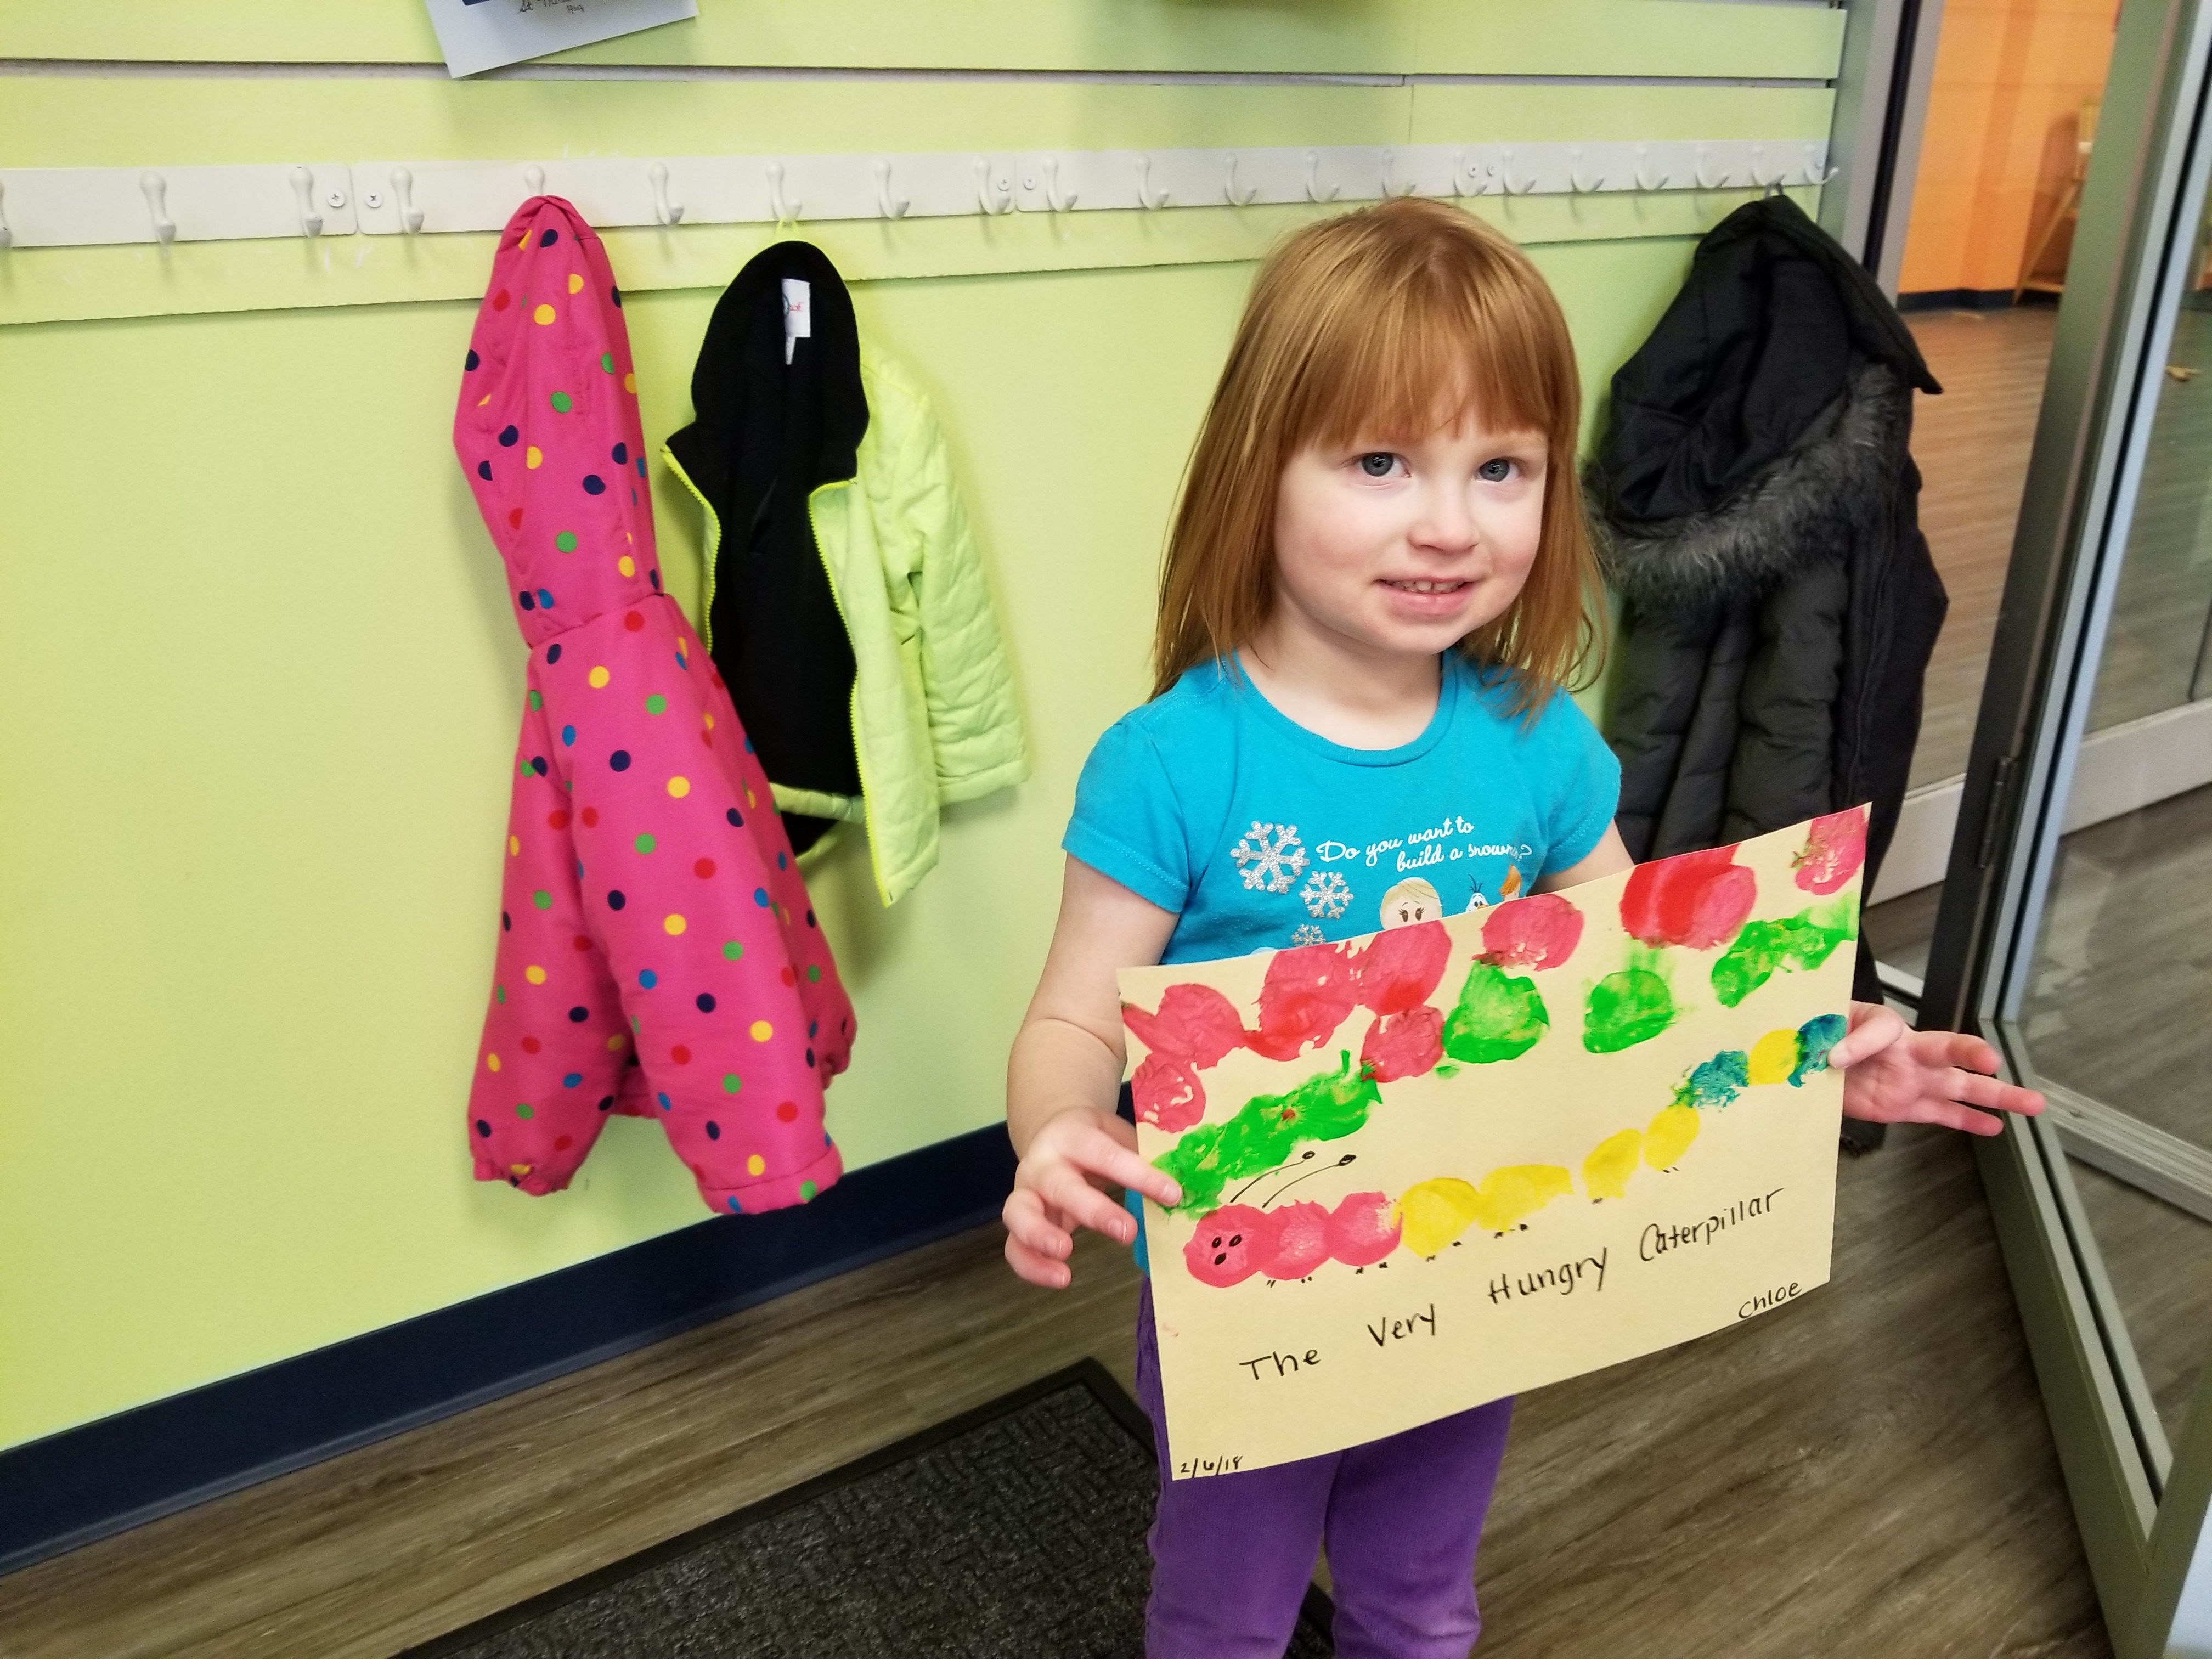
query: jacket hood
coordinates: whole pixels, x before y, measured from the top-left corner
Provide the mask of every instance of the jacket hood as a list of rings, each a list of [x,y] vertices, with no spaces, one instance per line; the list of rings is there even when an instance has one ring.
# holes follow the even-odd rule
[[[767,503],[780,479],[803,495],[823,483],[851,478],[869,417],[861,383],[857,328],[848,292],[830,258],[811,244],[789,240],[765,249],[742,268],[714,308],[696,361],[691,386],[695,420],[667,440],[670,452],[720,518],[726,534],[738,536]],[[787,362],[782,283],[788,279],[808,283],[810,332],[794,339]]]
[[[505,228],[467,352],[453,430],[454,446],[488,529],[508,568],[510,598],[523,636],[533,647],[601,614],[635,603],[659,588],[635,380],[618,289],[599,239],[568,202],[538,196],[521,204]]]
[[[1702,240],[1685,284],[1645,343],[1613,377],[1607,427],[1594,471],[1615,524],[1649,525],[1717,509],[1811,433],[1863,364],[1882,363],[1905,386],[1940,392],[1909,331],[1867,272],[1786,197],[1776,195],[1740,207]]]
[[[1797,443],[1721,506],[1660,524],[1625,522],[1594,513],[1592,528],[1607,580],[1643,614],[1656,617],[1696,617],[1759,599],[1816,563],[1839,562],[1896,489],[1910,428],[1911,392],[1894,368],[1869,362],[1852,375],[1844,393],[1809,422]],[[1588,479],[1594,495],[1601,501],[1605,481],[1595,462]]]

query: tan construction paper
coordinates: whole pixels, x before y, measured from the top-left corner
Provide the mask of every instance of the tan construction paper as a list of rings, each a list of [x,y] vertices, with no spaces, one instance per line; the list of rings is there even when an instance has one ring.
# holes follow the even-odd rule
[[[1686,854],[1571,889],[1395,927],[1354,940],[1120,974],[1141,1155],[1176,1176],[1186,1198],[1176,1212],[1146,1200],[1146,1224],[1174,1479],[1250,1469],[1342,1449],[1716,1331],[1803,1296],[1829,1278],[1841,1083],[1825,1055],[1846,1029],[1859,910],[1864,807],[1711,852]]]

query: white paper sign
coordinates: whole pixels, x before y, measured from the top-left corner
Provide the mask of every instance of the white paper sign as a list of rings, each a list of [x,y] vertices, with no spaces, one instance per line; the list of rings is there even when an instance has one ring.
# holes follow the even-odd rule
[[[450,75],[458,77],[675,21],[696,18],[696,0],[426,0]]]

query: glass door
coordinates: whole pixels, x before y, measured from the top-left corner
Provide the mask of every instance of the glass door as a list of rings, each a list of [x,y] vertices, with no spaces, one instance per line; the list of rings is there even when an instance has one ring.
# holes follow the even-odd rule
[[[2124,0],[2045,395],[1923,991],[1923,1023],[1987,1034],[2016,1076],[2045,1091],[2050,1112],[1980,1147],[1984,1179],[2118,1659],[2212,1653],[2212,1537],[2203,1525],[2212,1476],[2212,279],[2206,232],[2212,201],[2212,130],[2206,122],[2212,0]]]

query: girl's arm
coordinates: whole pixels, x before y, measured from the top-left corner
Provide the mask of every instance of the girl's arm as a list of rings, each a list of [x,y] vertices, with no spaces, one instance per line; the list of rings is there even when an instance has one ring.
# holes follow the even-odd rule
[[[1984,1136],[2002,1133],[2002,1120],[1991,1113],[2039,1114],[2045,1103],[2039,1093],[1996,1080],[1997,1055],[1987,1042],[1976,1036],[1940,1030],[1914,1031],[1884,1006],[1854,1001],[1850,1009],[1850,1032],[1831,1050],[1829,1065],[1846,1072],[1843,1111],[1844,1115],[1866,1121],[1929,1122]],[[1610,828],[1596,849],[1576,865],[1539,880],[1535,891],[1552,891],[1628,870],[1633,866],[1616,829]]]
[[[1108,1182],[1134,1188],[1166,1205],[1180,1201],[1180,1191],[1164,1174],[1137,1157],[1135,1132],[1114,1110],[1127,1059],[1115,970],[1158,962],[1177,918],[1072,857],[1067,860],[1061,908],[1040,983],[1014,1042],[1008,1066],[1008,1131],[1021,1164],[1004,1212],[1008,1261],[1024,1279],[1055,1289],[1067,1285],[1073,1228],[1085,1225],[1127,1245],[1135,1239],[1135,1219],[1100,1189]]]

